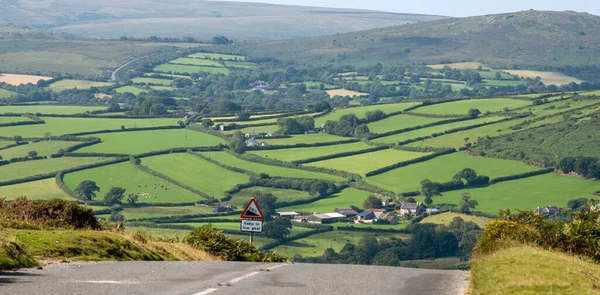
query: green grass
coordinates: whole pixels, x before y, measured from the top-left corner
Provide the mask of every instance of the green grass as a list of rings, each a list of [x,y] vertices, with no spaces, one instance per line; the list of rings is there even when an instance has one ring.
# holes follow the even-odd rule
[[[450,212],[443,213],[429,216],[423,219],[420,223],[429,223],[438,224],[449,225],[454,218],[459,217],[465,221],[475,222],[480,228],[485,228],[492,219],[488,218],[471,215],[468,215]]]
[[[154,86],[150,86],[148,87],[154,90],[163,91],[173,91],[177,89],[176,87],[164,86],[156,86],[152,85]]]
[[[173,130],[159,130],[109,133],[95,135],[103,141],[98,144],[86,147],[81,149],[77,152],[119,153],[130,154],[136,154],[179,147],[189,147],[214,146],[225,142],[220,138],[204,133],[183,129],[177,129]]]
[[[471,120],[457,122],[441,125],[420,129],[415,130],[398,134],[375,139],[372,141],[377,142],[391,144],[411,139],[423,137],[453,129],[458,128],[474,125],[490,122],[492,122],[504,119],[503,117],[484,117]]]
[[[279,202],[285,202],[308,199],[312,197],[307,192],[292,190],[261,187],[253,187],[244,189],[239,192],[234,194],[232,200],[225,202],[237,207],[241,210],[249,201],[252,197],[255,192],[270,193],[277,197]]]
[[[528,178],[499,183],[488,187],[446,192],[440,197],[434,197],[434,204],[439,203],[447,203],[458,204],[461,198],[462,192],[468,192],[479,204],[475,210],[488,213],[497,214],[499,209],[511,209],[532,210],[539,206],[541,207],[550,205],[558,207],[565,207],[569,200],[580,198],[593,198],[593,192],[600,190],[600,183],[596,181],[580,179],[571,177],[553,174],[547,174]]]
[[[277,118],[273,118],[271,119],[265,119],[252,121],[228,122],[218,122],[221,124],[225,124],[234,123],[240,126],[242,126],[252,124],[265,124],[270,123],[274,125],[275,125],[278,119]]]
[[[25,117],[16,116],[14,117],[8,117],[0,116],[0,124],[11,123],[16,122],[20,122],[29,121],[31,120]]]
[[[401,162],[421,157],[427,155],[427,153],[413,152],[404,151],[392,149],[385,150],[346,157],[327,160],[306,164],[306,165],[310,166],[335,169],[336,170],[341,170],[363,175],[368,172],[384,167]]]
[[[213,208],[206,206],[171,206],[169,207],[142,207],[126,208],[119,212],[124,215],[126,219],[153,218],[163,217],[168,216],[189,215],[194,214],[208,214],[212,213]]]
[[[0,198],[4,198],[7,200],[13,200],[19,197],[24,196],[29,199],[38,200],[45,200],[55,198],[71,198],[59,188],[54,178],[50,178],[48,179],[0,187]]]
[[[61,170],[99,162],[103,160],[108,160],[108,158],[95,158],[91,157],[81,158],[73,158],[66,157],[62,158],[56,158],[30,161],[13,163],[8,165],[0,166],[0,181],[5,181],[32,176],[54,172],[57,172]]]
[[[498,73],[498,71],[478,71],[478,72],[483,79],[497,80],[496,79],[496,73]],[[515,77],[504,72],[499,72],[501,76],[500,79],[505,80],[511,80]]]
[[[382,133],[390,131],[402,129],[411,127],[423,125],[439,121],[444,119],[420,117],[416,116],[402,115],[396,115],[382,120],[370,123],[367,125],[372,133]]]
[[[481,99],[463,100],[447,103],[438,104],[419,108],[412,111],[415,113],[428,114],[449,115],[453,114],[458,115],[467,115],[469,109],[479,109],[482,113],[486,113],[488,111],[492,112],[501,111],[506,107],[512,110],[513,109],[529,105],[531,105],[531,102],[521,100],[498,98],[492,99]]]
[[[234,68],[254,68],[258,66],[256,63],[249,62],[229,61],[225,61],[224,63],[227,67]]]
[[[351,223],[339,222],[331,224],[332,225],[336,227],[345,227],[349,226],[357,228],[379,229],[393,229],[397,230],[404,229],[410,224],[410,221],[406,221],[401,220],[400,219],[398,224],[375,224],[355,223]]]
[[[56,153],[61,149],[65,149],[74,145],[78,144],[78,142],[58,141],[53,140],[51,141],[46,141],[34,142],[24,145],[22,145],[8,149],[0,150],[0,157],[8,160],[14,158],[28,156],[29,151],[36,151],[38,154],[38,156],[48,156]]]
[[[162,85],[166,86],[171,85],[173,81],[172,80],[156,78],[139,77],[137,78],[133,78],[132,81],[135,84],[139,84],[158,85]]]
[[[53,83],[48,86],[51,90],[56,91],[61,91],[69,89],[81,89],[79,90],[89,89],[93,87],[101,87],[110,86],[114,84],[107,82],[102,82],[82,80],[77,80],[65,79]]]
[[[400,168],[381,174],[367,178],[366,181],[373,184],[398,193],[420,190],[420,182],[425,179],[429,179],[433,181],[444,182],[451,180],[456,173],[465,168],[471,168],[481,175],[486,175],[492,178],[528,172],[540,169],[533,166],[528,166],[519,162],[487,158],[472,157],[462,152],[458,152],[452,154],[443,156],[424,162],[414,164]]]
[[[17,135],[25,137],[43,137],[46,132],[50,133],[54,136],[83,132],[87,132],[101,130],[120,130],[122,125],[126,128],[131,128],[152,127],[177,125],[178,118],[141,119],[120,119],[98,118],[57,118],[45,117],[44,120],[47,124],[29,125],[6,127],[0,128],[0,136],[6,136],[11,137]]]
[[[30,106],[23,105],[19,106],[0,106],[0,113],[30,113],[34,114],[38,113],[47,114],[77,114],[84,113],[87,111],[106,110],[107,106],[86,106],[46,105],[32,105]]]
[[[84,180],[90,180],[95,181],[101,190],[97,194],[97,199],[102,200],[105,194],[113,187],[121,187],[126,189],[126,194],[136,193],[140,194],[139,203],[171,203],[196,202],[204,198],[167,182],[159,178],[138,169],[132,164],[126,162],[107,166],[70,173],[64,176],[64,181],[67,186],[73,190]]]
[[[13,141],[0,140],[0,148],[3,147],[16,143]]]
[[[410,107],[421,104],[418,102],[411,102],[407,103],[388,104],[376,105],[372,105],[360,107],[337,109],[330,114],[326,116],[319,118],[315,119],[315,125],[318,126],[327,122],[328,121],[337,121],[341,117],[346,114],[356,114],[356,116],[360,118],[364,118],[367,112],[376,110],[380,110],[387,114],[393,112],[402,111]]]
[[[229,70],[225,68],[207,67],[187,65],[163,64],[155,67],[154,70],[156,72],[166,73],[185,74],[190,74],[195,73],[206,72],[216,74],[223,74],[227,75],[229,72]]]
[[[283,149],[274,150],[256,151],[251,151],[250,153],[269,158],[285,161],[289,161],[300,160],[317,157],[338,153],[362,150],[370,148],[372,147],[362,142],[358,142],[356,143],[343,144],[335,145],[318,147]]]
[[[173,60],[169,61],[170,64],[192,65],[197,66],[205,66],[222,67],[222,66],[219,62],[211,60],[204,59],[190,58],[180,58]]]
[[[534,247],[524,245],[499,250],[489,255],[476,255],[471,265],[471,275],[469,280],[471,285],[471,295],[509,295],[542,294],[579,295],[588,294],[598,294],[598,275],[600,271],[600,265],[589,260],[563,253],[553,252]]]
[[[524,85],[528,84],[524,81],[510,80],[496,80],[484,79],[483,82],[478,85],[487,86],[496,86],[500,87],[507,86],[515,86]]]
[[[310,81],[312,82],[293,83],[290,84],[294,85],[301,84],[305,84],[308,88],[312,88],[314,87],[318,88],[322,84],[324,85],[324,89],[327,90],[335,89],[340,88],[339,86],[331,84],[319,82],[314,82]]]
[[[135,95],[139,95],[141,93],[147,92],[147,90],[140,88],[132,86],[123,86],[116,89],[114,90],[118,93],[131,93]]]
[[[157,228],[134,227],[128,226],[124,228],[126,233],[142,233],[150,235],[154,238],[161,239],[181,239],[187,236],[190,231],[188,230],[165,229]]]
[[[0,98],[7,98],[12,97],[18,94],[15,92],[0,88]]]
[[[268,125],[266,126],[248,127],[240,129],[234,130],[225,131],[224,133],[227,134],[233,134],[238,131],[239,131],[245,134],[246,133],[254,132],[261,133],[275,132],[278,131],[279,127],[275,125]]]
[[[232,188],[238,184],[250,182],[247,175],[230,171],[192,155],[185,153],[180,154],[172,154],[147,158],[142,159],[142,164],[169,177],[209,195],[219,199],[223,197],[223,192]]]
[[[240,168],[257,173],[264,173],[273,176],[296,178],[321,179],[336,181],[343,181],[344,179],[340,177],[328,174],[307,171],[289,168],[280,167],[267,165],[243,160],[235,157],[225,152],[203,152],[201,154],[226,165]]]
[[[188,57],[192,58],[203,59],[218,59],[220,58],[224,60],[239,60],[244,61],[246,57],[242,56],[225,54],[211,53],[196,53],[188,56]]]
[[[362,207],[363,202],[371,193],[364,191],[357,190],[353,188],[347,188],[340,193],[324,199],[308,204],[280,208],[279,211],[291,211],[311,213],[323,213],[334,212],[334,208],[348,208],[352,206]]]
[[[310,143],[329,142],[347,140],[352,138],[350,138],[337,136],[324,133],[320,133],[316,134],[310,134],[296,135],[289,138],[267,139],[261,139],[266,142],[270,145],[293,145],[301,143],[312,144]]]

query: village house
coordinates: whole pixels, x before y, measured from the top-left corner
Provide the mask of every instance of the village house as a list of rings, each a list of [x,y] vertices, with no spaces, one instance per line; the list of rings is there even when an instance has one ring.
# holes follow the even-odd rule
[[[559,208],[558,208],[554,206],[546,206],[541,208],[538,206],[534,211],[535,214],[538,215],[548,215],[553,214],[559,211]]]
[[[295,219],[300,216],[300,214],[296,212],[290,211],[292,212],[276,212],[276,213],[279,217],[291,219]]]
[[[350,208],[336,208],[334,211],[343,215],[347,218],[351,218],[357,216],[358,214],[359,213]]]
[[[221,131],[225,131],[227,130],[227,126],[224,124],[220,124],[216,127]]]
[[[262,141],[258,141],[256,140],[257,139],[251,138],[245,142],[247,147],[252,147],[256,146],[265,147],[269,145],[266,142]]]
[[[430,215],[434,215],[440,213],[441,211],[437,208],[430,208],[426,209],[426,214]]]
[[[267,132],[265,136],[268,137],[276,137],[277,135],[277,133],[275,132],[269,132],[268,134]]]
[[[254,131],[251,132],[244,135],[246,136],[244,137],[248,138],[252,138],[260,136],[260,134]]]
[[[421,206],[417,203],[403,202],[400,209],[400,213],[403,215],[408,214],[412,216],[415,216],[420,214],[422,210]]]

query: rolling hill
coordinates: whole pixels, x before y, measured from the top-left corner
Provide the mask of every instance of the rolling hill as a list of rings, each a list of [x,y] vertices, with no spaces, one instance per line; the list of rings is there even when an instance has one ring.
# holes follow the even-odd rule
[[[9,0],[3,2],[3,8],[0,12],[0,22],[11,23],[37,28],[49,29],[56,33],[73,35],[81,37],[116,38],[122,36],[145,37],[153,35],[164,37],[179,37],[183,36],[208,37],[219,35],[265,39],[280,39],[315,36],[355,31],[425,21],[437,20],[445,17],[427,15],[405,14],[360,10],[306,7],[234,2],[181,0],[139,0],[125,1],[107,0],[103,1],[59,0],[40,1],[28,0],[19,1]]]
[[[456,18],[335,35],[283,41],[275,41],[252,45],[246,48],[251,56],[267,55],[278,58],[323,63],[338,61],[344,64],[360,64],[421,62],[431,64],[464,61],[479,61],[494,68],[503,69],[578,66],[584,66],[597,63],[600,52],[600,16],[569,11],[562,12],[529,10],[515,13]]]

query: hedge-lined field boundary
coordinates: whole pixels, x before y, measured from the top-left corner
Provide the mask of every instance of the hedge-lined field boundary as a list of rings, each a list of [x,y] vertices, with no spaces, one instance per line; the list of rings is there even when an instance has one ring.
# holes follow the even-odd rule
[[[475,118],[469,117],[462,117],[458,118],[433,122],[427,124],[410,127],[405,128],[386,132],[382,133],[378,133],[373,135],[369,137],[369,140],[390,136],[421,129],[432,127],[440,125],[443,125],[456,122],[472,120]],[[411,114],[405,114],[408,115],[413,115]]]
[[[449,149],[444,151],[435,153],[417,158],[405,161],[400,162],[392,165],[377,169],[366,173],[364,176],[369,177],[377,175],[393,170],[413,164],[424,162],[435,158],[441,156],[451,154],[457,151],[454,149]]]
[[[332,154],[323,156],[299,160],[292,161],[292,163],[300,164],[304,164],[321,161],[345,157],[379,151],[383,150],[388,149],[391,147],[389,146],[379,146],[371,148],[356,151],[352,151]]]
[[[213,198],[209,195],[196,189],[182,183],[167,176],[149,168],[145,166],[141,165],[133,165],[138,169],[163,180],[174,185],[189,191],[206,199],[207,200],[213,200]]]
[[[296,235],[291,236],[281,240],[266,244],[259,248],[259,250],[263,251],[267,251],[284,244],[290,242],[301,239],[309,237],[309,236],[321,233],[332,231],[334,230],[334,226],[328,226],[330,227],[326,227],[312,230],[300,233]]]

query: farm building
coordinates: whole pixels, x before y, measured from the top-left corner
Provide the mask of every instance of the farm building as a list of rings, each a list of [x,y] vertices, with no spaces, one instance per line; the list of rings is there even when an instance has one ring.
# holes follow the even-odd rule
[[[246,133],[245,136],[247,138],[252,138],[260,136],[260,134],[254,131],[253,131],[249,133]]]
[[[400,209],[400,213],[403,215],[405,214],[409,214],[413,216],[415,216],[421,213],[422,209],[420,205],[417,203],[403,202]]]
[[[212,212],[215,213],[223,213],[235,211],[230,206],[220,205],[214,209],[213,210]]]
[[[339,218],[343,217],[344,216],[338,213],[327,213],[325,214],[314,214],[307,217],[306,218],[306,222],[310,223],[323,224],[328,224],[337,222]]]
[[[256,139],[252,138],[250,138],[250,139],[246,141],[246,146],[251,147],[257,146],[264,147],[268,145],[266,142],[262,141],[257,141]]]
[[[535,214],[540,215],[548,215],[553,214],[559,211],[559,208],[558,208],[554,206],[547,206],[540,208],[541,207],[537,207],[534,211]]]
[[[276,212],[276,214],[280,217],[291,219],[295,219],[296,217],[300,216],[300,214],[292,211],[293,212]]]
[[[334,211],[343,215],[346,217],[351,218],[349,217],[354,217],[359,214],[358,213],[358,212],[350,208],[336,208]]]

